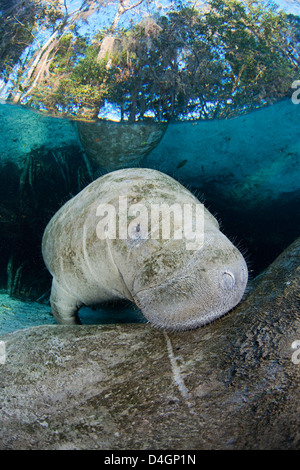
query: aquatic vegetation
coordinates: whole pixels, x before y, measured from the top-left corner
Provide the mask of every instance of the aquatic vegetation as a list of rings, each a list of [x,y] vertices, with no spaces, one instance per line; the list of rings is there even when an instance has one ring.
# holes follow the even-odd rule
[[[2,261],[0,272],[0,284],[10,296],[37,299],[48,289],[49,277],[45,270],[40,250],[41,239],[44,228],[50,218],[66,200],[76,194],[92,180],[91,175],[82,154],[77,147],[72,146],[62,149],[51,150],[43,147],[34,149],[29,153],[18,166],[13,163],[0,165],[1,200],[0,205],[1,239],[0,248],[0,254]]]

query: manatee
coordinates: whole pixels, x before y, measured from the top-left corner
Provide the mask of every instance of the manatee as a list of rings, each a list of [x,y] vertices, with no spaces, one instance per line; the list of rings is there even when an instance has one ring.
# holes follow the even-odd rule
[[[79,139],[95,172],[102,168],[112,171],[120,168],[131,167],[141,162],[158,144],[163,137],[168,127],[168,122],[155,123],[143,121],[134,123],[122,122],[116,122],[98,119],[95,121],[76,121]]]
[[[171,330],[186,330],[195,328],[213,321],[231,310],[242,299],[248,280],[247,265],[241,253],[220,230],[218,222],[194,195],[174,179],[156,170],[135,168],[114,171],[95,180],[58,210],[45,229],[42,242],[42,251],[45,264],[53,277],[50,301],[53,314],[59,324],[79,324],[78,310],[83,306],[91,306],[115,299],[127,299],[135,303],[148,321],[155,326]]]

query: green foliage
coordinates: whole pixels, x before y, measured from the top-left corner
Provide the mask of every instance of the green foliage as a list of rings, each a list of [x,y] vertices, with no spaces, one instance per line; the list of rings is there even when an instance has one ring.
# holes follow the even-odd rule
[[[91,111],[86,117],[96,117],[98,112],[97,109],[102,104],[107,92],[105,68],[104,64],[101,64],[96,61],[96,51],[93,47],[89,46],[84,38],[80,37],[76,37],[70,32],[62,37],[59,44],[50,66],[48,78],[38,87],[34,89],[28,103],[37,107],[41,104],[51,111],[56,112],[61,112],[75,116],[80,108],[84,108]]]
[[[272,4],[248,0],[241,2],[237,0],[209,0],[209,10],[203,11],[186,7],[184,2],[177,2],[177,9],[163,16],[149,17],[127,29],[111,30],[100,30],[91,38],[81,36],[75,23],[65,33],[60,35],[47,60],[47,66],[38,81],[32,74],[29,104],[46,107],[51,112],[62,112],[86,118],[95,118],[106,100],[119,108],[122,119],[141,120],[151,115],[157,120],[226,117],[270,103],[289,95],[292,82],[297,78],[300,52],[299,45],[300,28],[299,19],[279,11]],[[48,27],[55,28],[61,19],[60,11],[53,0],[46,15]]]
[[[32,32],[35,26],[35,14],[38,15],[38,8],[34,9],[34,15],[32,14],[33,7],[30,1],[30,5],[23,5],[20,1],[14,0],[7,2],[0,0],[0,79],[7,81],[10,74],[16,63],[20,61],[20,57],[28,45],[32,43],[34,39]],[[31,13],[29,13],[29,7],[31,7]],[[18,21],[15,19],[17,13]]]
[[[246,5],[234,0],[223,2],[219,0],[211,0],[211,9],[206,16],[206,21],[211,27],[212,40],[223,53],[227,66],[226,82],[227,86],[227,93],[223,94],[223,99],[220,103],[226,109],[222,112],[230,112],[251,108],[288,96],[292,82],[295,78],[297,71],[288,54],[288,42],[287,37],[288,17],[283,13],[277,12],[274,6],[264,6],[260,3],[253,1],[248,1]],[[231,85],[231,103],[227,110],[225,101]]]

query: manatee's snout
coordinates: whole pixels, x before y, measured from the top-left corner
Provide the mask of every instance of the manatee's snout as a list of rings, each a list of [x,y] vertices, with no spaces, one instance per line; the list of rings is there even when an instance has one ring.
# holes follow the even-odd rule
[[[187,265],[182,270],[162,284],[153,286],[142,290],[135,295],[135,300],[148,320],[156,326],[176,330],[192,329],[211,322],[228,312],[239,303],[244,294],[248,279],[248,271],[246,262],[239,251],[224,235],[219,232],[217,248],[213,238],[203,249],[197,252]]]

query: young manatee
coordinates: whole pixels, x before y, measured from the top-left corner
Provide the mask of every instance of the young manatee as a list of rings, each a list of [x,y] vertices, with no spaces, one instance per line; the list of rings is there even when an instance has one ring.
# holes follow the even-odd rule
[[[156,170],[136,168],[115,171],[98,178],[63,206],[50,221],[44,232],[42,250],[45,263],[53,278],[50,300],[53,314],[59,324],[79,324],[78,311],[82,305],[91,306],[111,299],[128,299],[136,304],[149,322],[156,326],[173,330],[187,330],[206,324],[221,316],[238,304],[244,293],[248,278],[247,266],[241,252],[220,232],[218,222],[189,191],[172,178]]]

